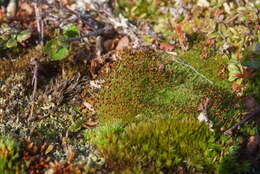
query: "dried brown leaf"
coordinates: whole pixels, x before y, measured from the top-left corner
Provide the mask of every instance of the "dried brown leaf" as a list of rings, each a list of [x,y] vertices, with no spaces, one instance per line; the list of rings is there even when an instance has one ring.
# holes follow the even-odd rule
[[[32,149],[34,144],[33,143],[33,142],[29,144],[28,143],[27,148],[31,150]]]
[[[33,10],[34,11],[31,5],[25,2],[22,2],[20,5],[20,9],[23,10],[29,15],[33,14]]]
[[[46,155],[51,152],[54,148],[54,145],[50,144],[45,151],[45,155]]]
[[[99,71],[103,65],[103,60],[100,58],[96,58],[91,60],[90,61],[89,72],[90,72],[93,79],[95,79],[97,76]]]
[[[123,50],[129,48],[130,44],[130,40],[129,40],[128,36],[125,36],[121,38],[118,43],[116,47],[116,50]]]
[[[175,48],[176,47],[170,44],[165,42],[161,42],[160,44],[159,42],[159,47],[161,50],[168,51],[173,51]]]
[[[105,50],[105,52],[108,52],[115,49],[115,48],[118,43],[118,39],[109,39],[104,41],[103,46]]]
[[[232,85],[232,90],[236,92],[240,92],[242,89],[242,85],[235,82],[233,82]]]

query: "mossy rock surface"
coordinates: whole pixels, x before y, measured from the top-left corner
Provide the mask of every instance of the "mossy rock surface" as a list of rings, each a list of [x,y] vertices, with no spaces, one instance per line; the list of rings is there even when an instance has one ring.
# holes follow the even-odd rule
[[[97,94],[97,98],[94,100],[100,120],[100,126],[94,130],[85,132],[86,137],[92,140],[103,153],[107,160],[109,166],[114,170],[123,173],[131,172],[144,173],[153,171],[156,173],[161,173],[176,172],[178,167],[182,167],[190,173],[195,172],[203,173],[209,171],[216,174],[220,165],[224,155],[232,145],[226,145],[220,132],[220,127],[224,125],[228,127],[234,122],[236,117],[241,110],[234,107],[238,102],[228,88],[228,82],[215,75],[218,70],[223,67],[225,60],[220,61],[218,57],[207,62],[203,62],[203,66],[199,64],[194,60],[201,61],[196,49],[193,49],[181,55],[178,59],[163,53],[156,53],[152,51],[126,53],[119,62],[116,62],[109,75],[105,77],[106,81],[103,85],[103,89]],[[205,123],[198,123],[197,118],[199,113],[197,110],[199,104],[205,102],[205,98],[211,98],[211,104],[208,112],[210,118],[214,123],[214,132],[211,132]]]

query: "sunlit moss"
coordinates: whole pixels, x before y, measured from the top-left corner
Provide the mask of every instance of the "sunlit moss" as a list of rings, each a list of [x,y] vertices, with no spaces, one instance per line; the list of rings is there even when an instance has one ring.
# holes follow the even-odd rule
[[[214,173],[218,166],[222,158],[221,152],[225,152],[225,147],[222,147],[220,143],[216,141],[215,134],[209,131],[206,126],[193,119],[184,119],[180,120],[170,119],[156,119],[158,120],[144,122],[137,124],[133,123],[126,127],[125,130],[111,135],[109,141],[105,147],[101,148],[102,151],[107,160],[108,164],[115,170],[122,171],[129,170],[135,173],[137,168],[144,173],[154,172],[155,173],[176,171],[178,167],[183,166],[189,171]]]

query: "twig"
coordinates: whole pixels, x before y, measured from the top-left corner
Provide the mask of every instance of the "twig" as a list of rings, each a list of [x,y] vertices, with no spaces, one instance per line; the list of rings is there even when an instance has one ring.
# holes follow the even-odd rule
[[[199,72],[193,67],[191,65],[185,64],[185,63],[180,61],[175,58],[172,58],[172,62],[173,61],[186,67],[190,69],[203,78],[208,82],[211,84],[212,84],[214,83],[205,76]],[[175,55],[171,52],[165,52],[171,55]]]
[[[38,0],[37,3],[34,3],[33,4],[35,10],[35,14],[37,26],[37,30],[39,35],[39,42],[42,46],[43,44],[44,35],[43,30],[44,29],[43,26],[44,28],[43,21],[41,15],[41,10],[39,9],[37,4],[38,4]]]
[[[232,17],[227,19],[227,20],[223,23],[228,24],[233,21],[240,16],[240,14],[236,14],[236,15]]]
[[[243,124],[251,120],[260,113],[260,107],[257,107],[257,108],[247,114],[246,114],[245,118],[241,120],[241,121],[237,123],[227,130],[226,129],[225,134],[227,134],[231,135],[233,131],[233,130],[237,129]]]
[[[31,61],[31,63],[34,67],[33,72],[32,84],[33,86],[32,101],[30,113],[30,115],[28,119],[29,120],[31,120],[33,115],[35,103],[35,96],[37,88],[37,82],[39,67],[39,63],[34,57]]]
[[[104,25],[99,21],[98,21],[92,17],[92,16],[88,14],[84,14],[80,12],[72,10],[66,6],[63,6],[62,9],[63,9],[70,13],[75,15],[81,20],[85,22],[86,22],[86,23],[89,27],[93,27],[93,28],[97,29],[100,27],[98,26]]]

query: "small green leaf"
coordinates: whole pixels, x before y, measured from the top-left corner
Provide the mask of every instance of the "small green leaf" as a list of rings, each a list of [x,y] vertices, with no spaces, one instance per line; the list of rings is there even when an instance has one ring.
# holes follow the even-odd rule
[[[22,42],[30,38],[31,36],[31,32],[29,31],[22,31],[22,32],[18,34],[17,39],[17,41],[21,43]]]
[[[6,44],[6,47],[9,48],[16,47],[17,45],[17,41],[14,39],[12,38],[8,40]]]
[[[68,56],[69,54],[69,52],[67,48],[62,48],[58,50],[57,51],[57,52],[51,56],[52,59],[57,60],[61,60]]]
[[[68,38],[74,37],[79,35],[80,33],[80,32],[76,26],[77,25],[69,25],[65,27],[63,32],[65,37]]]
[[[239,78],[237,77],[233,74],[229,74],[229,76],[228,80],[231,81],[231,82],[236,80],[237,79]]]
[[[46,44],[46,45],[44,49],[46,53],[50,56],[51,59],[56,60],[61,60],[68,56],[69,55],[68,44],[66,43],[61,42],[58,40],[52,40],[50,41]]]
[[[241,64],[237,62],[233,62],[229,64],[228,67],[229,72],[229,76],[228,80],[231,81],[231,82],[236,80],[240,78],[236,76],[236,74],[240,74],[242,73],[242,69],[241,71],[242,67]]]
[[[228,68],[229,72],[235,72],[239,73],[240,72],[239,69],[235,64],[232,63],[228,65]]]

